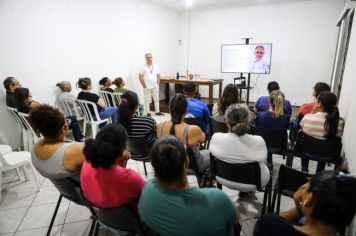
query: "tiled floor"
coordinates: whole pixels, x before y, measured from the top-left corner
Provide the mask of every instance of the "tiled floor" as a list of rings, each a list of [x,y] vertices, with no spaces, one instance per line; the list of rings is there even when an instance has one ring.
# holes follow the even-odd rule
[[[40,180],[41,186],[40,192],[37,189],[33,174],[29,176],[29,181],[25,182],[19,181],[15,171],[3,172],[3,183],[2,200],[0,203],[0,235],[32,236],[45,235],[47,231],[59,194],[50,181],[36,173],[37,178]],[[51,235],[87,235],[89,231],[91,221],[89,210],[84,207],[75,204],[64,199],[61,205],[53,227]],[[260,214],[261,206],[263,197],[263,193],[256,193],[253,197],[246,199],[238,200],[238,192],[223,187],[223,191],[230,197],[233,202],[239,202],[239,209],[241,213],[242,223],[242,231],[241,235],[247,236],[252,235],[254,225]],[[152,167],[148,162],[147,167],[148,174],[146,178],[144,174],[143,163],[130,160],[127,167],[137,171],[147,180],[153,177],[153,171]],[[293,200],[282,197],[281,211],[286,210],[293,206]],[[280,157],[275,156],[274,160],[275,166],[273,175],[275,181],[279,165],[285,161]],[[196,179],[194,176],[187,176],[191,185],[197,186]],[[98,235],[112,235],[111,233],[104,230],[100,230]],[[300,169],[300,164],[299,160],[295,159],[293,167]],[[311,171],[315,171],[315,163],[311,161],[310,166]],[[168,115],[156,119],[160,121],[168,119]]]

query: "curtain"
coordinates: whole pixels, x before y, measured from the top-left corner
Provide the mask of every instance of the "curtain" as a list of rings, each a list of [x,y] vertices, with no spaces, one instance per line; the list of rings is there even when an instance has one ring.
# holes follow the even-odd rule
[[[339,32],[336,50],[333,70],[331,82],[331,90],[339,97],[341,89],[344,69],[346,61],[349,41],[351,31],[354,12],[354,8],[345,8],[342,16],[337,25],[339,28]]]

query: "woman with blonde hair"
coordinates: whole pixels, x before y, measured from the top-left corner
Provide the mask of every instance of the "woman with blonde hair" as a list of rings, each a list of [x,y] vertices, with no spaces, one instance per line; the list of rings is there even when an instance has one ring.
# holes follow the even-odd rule
[[[261,112],[256,113],[255,123],[257,131],[262,133],[277,132],[281,132],[287,129],[289,124],[290,118],[290,114],[284,114],[283,106],[284,102],[284,95],[280,90],[276,90],[271,92],[269,98],[270,106],[269,111]],[[272,157],[272,153],[269,152],[267,156],[267,164],[271,171],[273,168]]]

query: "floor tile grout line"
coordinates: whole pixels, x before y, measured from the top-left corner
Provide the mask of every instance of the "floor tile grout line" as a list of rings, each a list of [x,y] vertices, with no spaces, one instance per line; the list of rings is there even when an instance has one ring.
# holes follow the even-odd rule
[[[11,183],[13,183],[14,178],[18,175],[17,174],[13,174],[11,179],[3,189],[4,190],[6,191]]]
[[[37,227],[29,229],[21,230],[14,233],[29,231],[40,229],[42,229],[46,228],[46,229],[49,227],[45,226],[43,227]],[[59,224],[57,225],[52,225],[55,226],[60,226],[64,224]]]
[[[67,210],[64,218],[63,225],[61,229],[60,235],[62,235],[62,230],[63,232],[65,222],[68,214],[71,203],[72,202],[69,202]]]
[[[49,228],[49,226],[42,226],[44,227],[39,227],[31,228],[19,231],[18,230],[15,232],[14,233],[20,232],[23,231],[28,231],[38,229],[45,228]],[[64,221],[62,225],[62,223],[58,223],[58,224],[53,223],[53,226],[57,226],[64,225]],[[20,226],[23,220],[22,220],[19,226]],[[35,207],[39,205],[34,205]],[[26,212],[25,217],[27,213],[28,212]],[[61,204],[63,203],[62,201]],[[41,206],[43,206],[42,204]],[[52,218],[52,215],[51,216]]]
[[[21,220],[19,225],[18,226],[15,231],[15,235],[16,234],[22,223],[24,219],[28,213],[30,208],[32,205],[32,204],[34,201],[36,197],[40,191],[41,190],[38,190],[35,195],[35,196],[32,200],[29,207],[28,208]]]

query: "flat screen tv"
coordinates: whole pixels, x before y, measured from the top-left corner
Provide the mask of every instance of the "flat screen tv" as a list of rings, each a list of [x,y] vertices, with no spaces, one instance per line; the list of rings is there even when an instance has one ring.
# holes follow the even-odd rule
[[[221,73],[242,73],[265,74],[269,74],[271,69],[271,63],[272,43],[261,43],[257,44],[227,44],[221,45]]]

